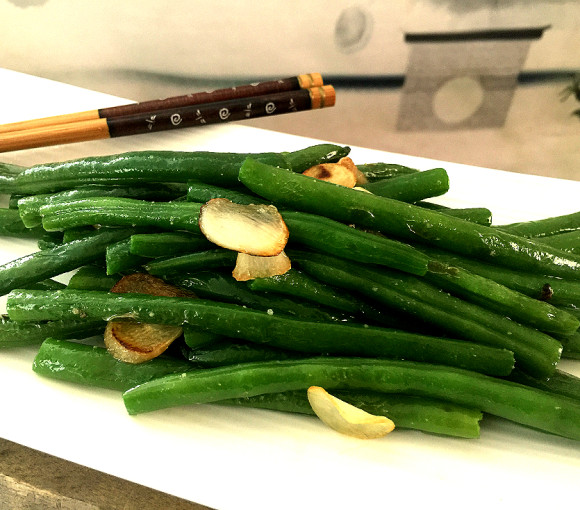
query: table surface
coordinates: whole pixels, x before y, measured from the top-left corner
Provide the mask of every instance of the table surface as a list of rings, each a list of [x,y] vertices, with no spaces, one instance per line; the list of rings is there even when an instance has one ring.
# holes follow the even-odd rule
[[[88,468],[114,480],[111,500],[134,492],[137,483],[143,495],[152,490],[218,509],[270,508],[295,508],[367,506],[378,501],[410,505],[427,504],[444,497],[451,508],[477,496],[475,504],[502,506],[539,502],[566,503],[576,495],[577,476],[580,471],[580,450],[577,443],[531,430],[488,416],[484,421],[480,440],[465,441],[400,430],[379,441],[359,441],[333,433],[312,418],[257,410],[224,409],[214,405],[165,410],[129,418],[117,393],[98,389],[76,387],[56,381],[39,380],[29,371],[34,349],[19,349],[0,353],[0,384],[19,387],[18,395],[4,393],[0,398],[7,417],[0,421],[0,434],[7,442],[1,443],[0,460],[19,447],[30,460],[36,455],[59,463],[58,473],[80,484]],[[451,190],[440,202],[459,207],[473,205],[490,207],[498,224],[576,211],[580,182],[515,174],[353,147],[352,155],[356,162],[389,161],[425,169],[443,165],[450,174]],[[231,125],[91,142],[3,154],[1,160],[25,165],[136,149],[217,150],[239,151],[290,150],[308,145],[315,140]],[[0,101],[0,123],[122,104],[122,99],[0,69],[0,81],[7,92]],[[0,264],[35,249],[32,242],[2,239]],[[0,466],[5,486],[26,477],[24,472],[14,477],[7,462]],[[111,445],[103,431],[117,429],[124,440]],[[95,508],[113,508],[106,503],[77,500],[76,505],[93,504]],[[579,366],[565,361],[561,367],[580,376]],[[41,485],[31,467],[27,484]],[[126,509],[141,506],[136,496]],[[37,425],[39,415],[52,417]],[[157,506],[180,508],[177,503]],[[60,495],[73,501],[76,496]]]

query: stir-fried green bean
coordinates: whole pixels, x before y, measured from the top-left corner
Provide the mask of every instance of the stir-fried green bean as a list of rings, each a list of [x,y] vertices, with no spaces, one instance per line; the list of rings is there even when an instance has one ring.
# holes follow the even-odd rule
[[[65,289],[48,294],[41,291],[12,291],[7,300],[7,310],[12,320],[62,320],[80,317],[108,320],[115,317],[127,317],[144,322],[179,325],[186,323],[214,333],[300,352],[403,359],[445,364],[467,368],[497,375],[506,375],[513,369],[513,354],[507,349],[490,347],[474,343],[351,323],[323,323],[304,321],[250,309],[240,306],[197,299],[177,298],[139,294],[114,294],[96,291],[77,291]]]
[[[511,382],[464,370],[417,362],[353,358],[310,358],[312,359],[251,363],[163,377],[135,387],[124,393],[125,406],[131,415],[174,406],[214,402],[231,398],[247,397],[261,394],[304,389],[314,385],[329,389],[362,389],[387,393],[405,393],[440,399],[459,405],[463,405],[525,425],[573,439],[580,439],[580,402],[569,398]]]
[[[449,189],[449,177],[444,168],[435,168],[425,171],[412,173],[408,174],[367,183],[362,186],[373,194],[411,203],[445,194]]]
[[[90,263],[104,256],[107,246],[130,236],[134,231],[125,229],[109,229],[80,240],[67,243],[23,256],[0,266],[0,295],[6,294],[12,289],[25,287],[30,284],[59,275]]]
[[[390,394],[358,390],[334,390],[333,395],[340,399],[377,416],[385,416],[394,421],[398,429],[412,429],[435,434],[466,438],[477,438],[480,434],[479,423],[483,416],[480,411],[435,399],[412,395],[398,394]],[[299,390],[279,393],[269,393],[248,397],[243,397],[216,402],[215,404],[250,407],[313,415],[314,413],[304,390]]]

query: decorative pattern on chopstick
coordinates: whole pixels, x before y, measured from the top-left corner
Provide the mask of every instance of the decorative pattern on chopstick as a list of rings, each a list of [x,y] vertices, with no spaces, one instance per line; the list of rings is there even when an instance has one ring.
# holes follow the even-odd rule
[[[335,90],[330,84],[325,86],[235,99],[206,104],[174,108],[105,119],[90,120],[40,128],[24,130],[6,134],[0,134],[0,152],[12,151],[38,147],[148,133],[180,128],[222,123],[334,106],[335,102]]]
[[[274,94],[270,94],[248,98],[241,98],[218,102],[165,110],[107,119],[110,137],[116,137],[172,129],[182,127],[189,127],[235,121],[333,106],[335,99],[334,89],[331,85],[309,89],[303,89]]]
[[[318,73],[309,73],[287,78],[270,81],[259,82],[227,88],[200,92],[160,99],[128,104],[124,105],[42,118],[0,125],[0,134],[24,130],[41,128],[69,123],[100,119],[107,119],[123,116],[187,106],[204,104],[246,97],[252,97],[266,94],[279,93],[295,90],[319,87],[323,85],[323,77]]]

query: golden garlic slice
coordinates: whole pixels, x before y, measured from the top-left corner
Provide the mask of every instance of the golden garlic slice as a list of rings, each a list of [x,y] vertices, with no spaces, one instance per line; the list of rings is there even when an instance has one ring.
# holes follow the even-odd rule
[[[370,439],[382,437],[394,430],[395,426],[394,422],[385,416],[376,416],[343,401],[331,395],[323,388],[317,386],[313,386],[308,389],[307,393],[308,399],[313,410],[320,420],[333,429],[340,433],[354,437],[364,439]]]

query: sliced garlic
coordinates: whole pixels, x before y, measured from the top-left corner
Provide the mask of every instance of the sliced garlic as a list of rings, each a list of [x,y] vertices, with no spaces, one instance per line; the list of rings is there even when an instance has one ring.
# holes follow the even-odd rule
[[[222,247],[238,252],[261,256],[271,256],[278,255],[284,248],[288,239],[288,229],[276,207],[272,205],[258,204],[237,204],[223,198],[216,198],[209,201],[200,208],[199,225],[202,232],[210,241]]]
[[[365,184],[366,178],[362,172],[360,172],[350,157],[345,157],[340,159],[337,163],[325,163],[314,166],[304,171],[303,174],[315,178],[347,187],[352,188],[359,184]]]
[[[246,281],[258,278],[262,278],[284,274],[291,269],[291,262],[287,255],[283,251],[277,255],[269,257],[256,256],[243,253],[238,253],[235,267],[232,273],[233,277],[239,281]]]
[[[331,395],[323,388],[317,386],[313,386],[308,389],[307,393],[308,399],[313,410],[320,420],[333,429],[340,433],[354,437],[364,439],[370,439],[382,437],[394,430],[395,426],[394,422],[385,416],[376,416],[366,412]]]
[[[181,326],[143,323],[132,320],[119,320],[120,316],[108,322],[104,336],[105,346],[112,356],[121,361],[129,363],[142,363],[161,355],[183,332]],[[173,297],[196,297],[191,293],[169,284],[157,277],[144,273],[135,273],[123,277],[110,290],[115,293],[135,293]]]
[[[133,321],[110,321],[105,330],[104,340],[106,348],[114,358],[124,362],[136,364],[150,360],[162,354],[171,344],[175,340],[181,336],[183,329],[179,326],[173,326],[169,325],[141,323]]]

